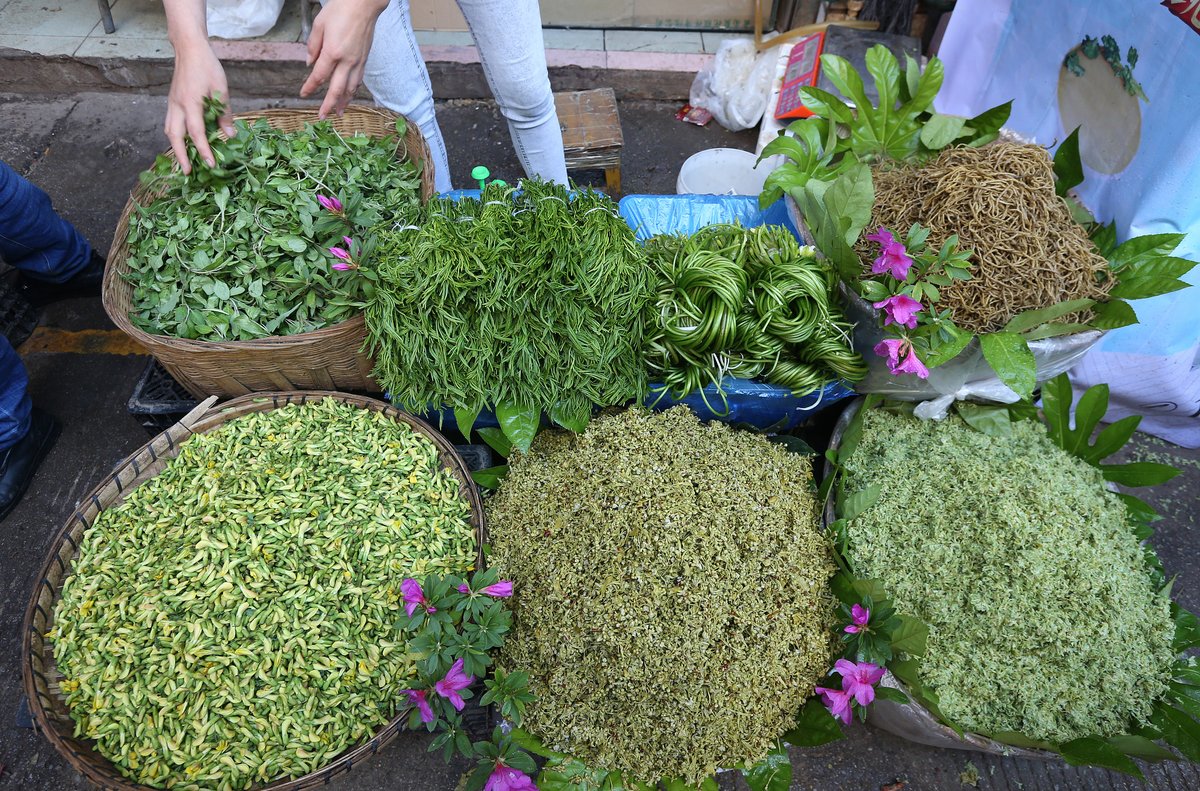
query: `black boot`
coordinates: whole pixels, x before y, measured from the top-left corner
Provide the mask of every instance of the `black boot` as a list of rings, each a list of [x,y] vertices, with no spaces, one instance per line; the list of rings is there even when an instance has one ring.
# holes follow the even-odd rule
[[[22,275],[19,281],[20,294],[35,307],[40,307],[50,303],[70,298],[96,296],[100,294],[106,263],[105,259],[93,250],[91,258],[86,266],[70,279],[62,283],[50,283]]]
[[[61,427],[56,418],[34,407],[32,411],[29,429],[25,436],[12,447],[0,453],[0,520],[4,519],[15,507],[28,488],[36,471],[58,437]]]

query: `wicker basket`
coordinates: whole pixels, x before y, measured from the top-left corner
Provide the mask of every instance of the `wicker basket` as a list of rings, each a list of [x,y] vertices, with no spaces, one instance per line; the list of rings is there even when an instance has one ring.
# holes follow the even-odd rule
[[[116,227],[103,284],[103,306],[114,324],[148,350],[197,399],[210,395],[235,396],[258,391],[327,390],[379,392],[371,376],[372,362],[362,351],[366,336],[365,322],[361,314],[338,324],[306,333],[244,341],[200,341],[150,334],[134,326],[130,319],[133,287],[123,276],[128,273],[128,222],[135,205],[147,205],[159,194],[141,185],[134,189]],[[343,116],[330,119],[335,129],[346,134],[359,132],[375,138],[394,133],[397,114],[381,109],[350,105]],[[421,201],[428,200],[434,194],[432,162],[427,145],[418,127],[410,122],[397,154],[417,161],[421,168]],[[250,122],[262,118],[275,128],[292,132],[317,119],[317,110],[273,109],[237,114],[232,117]]]
[[[53,543],[28,607],[22,630],[22,662],[24,687],[36,726],[71,765],[99,788],[115,791],[146,791],[150,788],[125,778],[110,761],[94,750],[90,740],[73,736],[75,724],[59,691],[61,676],[56,667],[51,643],[43,637],[52,628],[53,618],[65,579],[69,576],[81,537],[101,511],[122,501],[131,490],[160,473],[190,436],[215,429],[230,420],[248,413],[268,411],[290,403],[303,403],[327,397],[384,414],[409,425],[436,445],[441,462],[460,480],[460,490],[469,503],[480,553],[476,564],[481,566],[485,531],[482,501],[466,466],[451,444],[424,422],[375,399],[332,392],[250,394],[216,407],[212,397],[118,465],[113,473],[84,498]],[[322,786],[375,753],[404,729],[408,711],[405,707],[366,742],[346,750],[326,767],[296,779],[274,782],[262,788],[272,791],[297,791]]]

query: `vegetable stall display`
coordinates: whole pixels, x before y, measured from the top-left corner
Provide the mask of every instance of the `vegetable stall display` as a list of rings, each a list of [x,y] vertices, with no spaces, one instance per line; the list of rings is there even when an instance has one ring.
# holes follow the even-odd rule
[[[78,547],[55,604],[30,611],[53,614],[53,626],[44,630],[59,678],[56,693],[35,684],[30,695],[39,717],[51,717],[45,695],[62,695],[52,709],[69,713],[76,727],[70,737],[59,724],[48,727],[56,744],[74,738],[73,755],[97,753],[111,763],[102,766],[90,758],[84,770],[109,782],[116,774],[155,788],[247,789],[315,772],[404,714],[401,694],[417,671],[395,622],[403,615],[403,579],[411,575],[466,572],[478,562],[478,503],[461,466],[446,466],[454,451],[426,428],[367,398],[310,399],[297,395],[294,403],[235,402],[233,417],[218,411],[207,429],[174,446],[163,441],[117,472],[95,501],[124,498],[98,512],[83,531],[73,518],[61,548]],[[126,476],[147,466],[163,468],[129,491]],[[32,669],[48,659],[35,649]],[[178,454],[164,464],[157,454]]]
[[[819,531],[809,460],[761,437],[716,423],[702,424],[684,407],[657,413],[638,408],[597,418],[582,435],[546,431],[527,453],[514,456],[512,470],[488,506],[491,565],[513,583],[512,626],[496,661],[502,671],[527,673],[532,701],[524,709],[523,728],[555,762],[547,771],[569,788],[567,778],[593,772],[616,787],[646,788],[664,778],[691,789],[722,767],[752,767],[767,758],[777,764],[782,748],[775,746],[831,661],[833,600],[826,585],[833,568],[827,543]]]
[[[1163,482],[1179,471],[1157,463],[1110,464],[1105,461],[1131,437],[1139,419],[1124,418],[1092,436],[1107,408],[1107,388],[1099,385],[1082,395],[1071,418],[1071,387],[1063,375],[1043,385],[1044,424],[1033,409],[960,405],[961,414],[939,422],[912,418],[912,405],[864,403],[830,454],[838,474],[835,519],[830,524],[842,568],[833,585],[849,617],[844,632],[847,655],[891,670],[904,694],[891,691],[889,698],[932,715],[943,737],[997,752],[1011,747],[1059,753],[1072,764],[1094,764],[1140,775],[1132,759],[1200,758],[1199,675],[1183,653],[1200,644],[1197,619],[1170,600],[1170,585],[1148,539],[1154,512],[1139,499],[1110,490],[1109,482],[1136,487]],[[831,690],[823,699],[830,711],[848,721],[854,705]],[[821,721],[811,707],[806,722]]]

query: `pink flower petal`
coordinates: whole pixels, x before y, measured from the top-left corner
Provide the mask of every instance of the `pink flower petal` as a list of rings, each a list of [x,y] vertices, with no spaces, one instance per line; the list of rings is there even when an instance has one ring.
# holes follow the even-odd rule
[[[914,374],[922,379],[927,379],[929,375],[929,369],[920,361],[915,352],[910,349],[908,354],[903,361],[891,368],[892,374],[904,374],[902,373]]]
[[[355,244],[353,239],[347,236],[341,237],[346,245],[347,250],[353,250]]]
[[[513,591],[513,582],[502,580],[494,584],[487,586],[481,590],[481,593],[498,598],[508,597],[512,595]]]
[[[904,294],[897,294],[878,302],[872,303],[873,307],[884,312],[884,326],[894,323],[913,329],[917,326],[916,314],[923,310],[923,305],[918,301]]]
[[[337,246],[329,248],[329,251],[333,256],[343,260],[350,260],[352,255],[346,250]]]
[[[350,264],[344,263],[335,263],[331,265],[331,268],[337,271],[348,271],[354,268]]]
[[[844,633],[857,634],[862,630],[860,626],[854,625],[848,625],[844,627]]]
[[[870,614],[870,610],[859,604],[854,604],[851,609],[851,616],[853,623],[860,626],[865,625],[869,622]]]
[[[459,585],[457,589],[460,593],[465,594],[470,594],[469,586],[465,583]]]
[[[434,721],[435,717],[427,700],[427,692],[423,690],[405,690],[403,694],[407,695],[411,703],[417,707],[420,713],[420,718],[422,722],[427,724]]]
[[[902,352],[906,341],[902,339],[886,339],[882,341],[874,347],[874,352],[881,357],[886,357],[888,361],[889,369],[892,369],[899,361],[899,357]]]

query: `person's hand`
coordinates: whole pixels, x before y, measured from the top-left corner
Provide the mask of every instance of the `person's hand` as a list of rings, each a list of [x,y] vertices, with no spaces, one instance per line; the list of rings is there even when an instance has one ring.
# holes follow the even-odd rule
[[[301,97],[308,97],[322,85],[328,83],[326,94],[319,111],[319,117],[324,119],[331,113],[341,115],[352,99],[361,81],[372,42],[376,19],[387,5],[389,0],[329,0],[315,19],[308,42],[308,63],[313,69],[300,90]]]
[[[206,136],[204,110],[204,99],[214,96],[228,103],[227,81],[221,64],[206,41],[202,40],[190,46],[176,47],[176,63],[169,94],[164,130],[184,174],[190,173],[193,165],[188,160],[185,137],[190,137],[200,157],[211,167],[216,164]],[[227,112],[217,121],[228,137],[234,136],[235,130]]]

